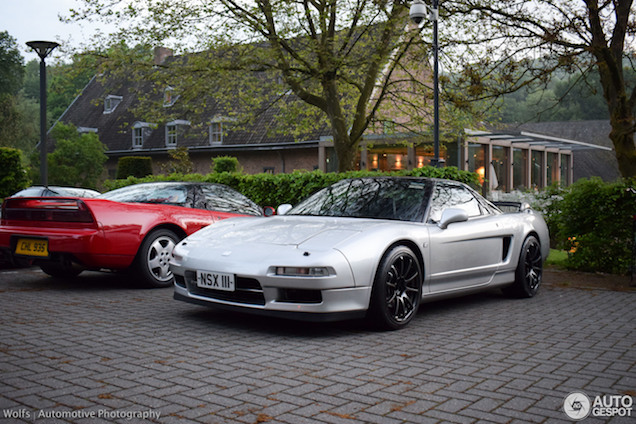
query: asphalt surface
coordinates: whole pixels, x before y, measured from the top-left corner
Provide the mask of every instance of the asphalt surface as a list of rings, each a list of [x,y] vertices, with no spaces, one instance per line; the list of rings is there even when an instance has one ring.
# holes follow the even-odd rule
[[[583,392],[593,400],[598,396],[620,396],[624,403],[636,397],[636,293],[545,286],[534,299],[512,300],[494,292],[424,305],[410,327],[398,332],[374,332],[358,322],[310,324],[221,312],[172,300],[172,289],[147,290],[135,288],[134,280],[117,274],[84,273],[74,281],[53,280],[35,268],[0,271],[0,422],[234,423],[471,423],[475,422],[512,423],[572,422],[563,411],[564,398],[573,392]],[[636,406],[630,407],[631,417],[589,417],[581,422],[636,422]]]

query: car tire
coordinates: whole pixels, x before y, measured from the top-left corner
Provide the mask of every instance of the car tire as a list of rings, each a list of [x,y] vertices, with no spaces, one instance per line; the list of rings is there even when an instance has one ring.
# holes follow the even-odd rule
[[[372,293],[367,318],[374,327],[381,330],[396,330],[407,326],[416,314],[420,304],[422,293],[423,273],[418,259],[410,248],[399,245],[390,249],[383,257],[377,270],[373,285]]]
[[[45,264],[40,264],[39,266],[42,271],[48,275],[55,278],[74,278],[78,276],[83,270],[83,269],[77,267],[73,267],[71,263],[47,263]]]
[[[522,246],[519,261],[515,273],[515,280],[513,284],[503,289],[505,294],[513,297],[522,298],[529,298],[534,296],[538,291],[542,281],[543,261],[541,250],[541,246],[538,239],[531,235],[526,238]]]
[[[174,277],[169,268],[169,261],[171,257],[173,249],[180,239],[174,232],[166,229],[159,229],[148,234],[141,245],[136,258],[136,270],[140,273],[143,278],[143,285],[147,287],[156,288],[161,288],[173,286]]]

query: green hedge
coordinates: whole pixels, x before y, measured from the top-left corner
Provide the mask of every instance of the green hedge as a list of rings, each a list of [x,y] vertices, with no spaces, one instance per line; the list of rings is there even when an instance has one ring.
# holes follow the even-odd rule
[[[568,268],[582,271],[626,274],[631,270],[634,239],[634,217],[636,213],[636,180],[625,180],[609,183],[603,182],[599,177],[590,179],[583,179],[564,189],[553,188],[544,195],[552,199],[544,211],[544,215],[549,226],[553,245],[557,248],[571,251],[565,263]]]
[[[464,182],[474,187],[479,187],[477,174],[465,171],[461,171],[454,167],[436,168],[427,167],[414,170],[389,173],[366,171],[355,171],[344,173],[326,173],[319,171],[297,171],[286,174],[247,174],[223,172],[204,175],[200,174],[190,174],[186,175],[178,174],[151,176],[144,178],[136,178],[132,177],[122,180],[110,180],[105,182],[105,189],[109,190],[140,182],[161,181],[201,181],[225,184],[244,194],[261,206],[277,206],[284,203],[295,204],[317,191],[344,178],[387,175],[398,176],[413,176],[445,178]]]
[[[29,186],[30,182],[28,178],[26,169],[22,166],[22,158],[20,150],[12,148],[0,147],[0,199],[7,197]]]
[[[150,157],[132,156],[128,156],[126,157],[121,157],[118,161],[117,171],[116,175],[117,179],[124,179],[131,176],[138,178],[143,178],[153,174],[152,167],[152,160]]]

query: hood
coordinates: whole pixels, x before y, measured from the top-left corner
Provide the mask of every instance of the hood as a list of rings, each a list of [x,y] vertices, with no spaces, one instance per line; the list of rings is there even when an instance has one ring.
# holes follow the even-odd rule
[[[334,247],[339,243],[360,232],[382,224],[376,221],[363,219],[297,216],[275,216],[268,218],[246,218],[228,219],[209,226],[195,233],[186,239],[188,243],[204,243],[208,248],[221,247],[228,248],[233,246],[260,245],[292,246],[305,248],[325,246]]]

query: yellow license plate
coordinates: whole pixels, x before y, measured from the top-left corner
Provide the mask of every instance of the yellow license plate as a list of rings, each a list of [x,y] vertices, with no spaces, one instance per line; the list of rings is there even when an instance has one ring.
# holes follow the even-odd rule
[[[48,246],[48,240],[36,239],[18,238],[15,253],[21,255],[44,257],[49,257]]]

